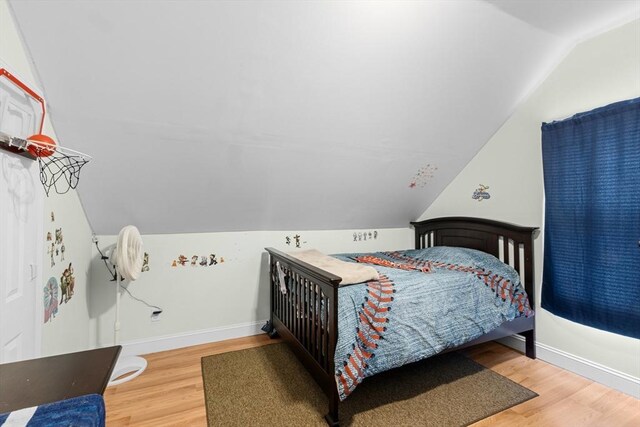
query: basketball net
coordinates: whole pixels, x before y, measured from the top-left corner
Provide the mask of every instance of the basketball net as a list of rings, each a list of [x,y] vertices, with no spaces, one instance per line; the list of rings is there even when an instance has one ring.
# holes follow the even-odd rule
[[[65,194],[70,190],[76,188],[79,182],[79,178],[81,169],[85,164],[89,162],[90,158],[84,154],[67,149],[65,149],[66,153],[61,150],[61,147],[56,147],[55,151],[48,156],[41,156],[40,153],[46,150],[42,148],[36,148],[36,155],[38,162],[40,173],[40,181],[48,197],[52,187],[57,194]]]

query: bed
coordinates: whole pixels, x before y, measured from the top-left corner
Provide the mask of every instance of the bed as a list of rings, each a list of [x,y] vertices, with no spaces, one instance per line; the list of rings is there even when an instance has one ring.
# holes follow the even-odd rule
[[[419,353],[416,360],[441,352],[450,351],[520,333],[525,339],[525,352],[528,357],[535,358],[535,331],[533,313],[529,308],[534,306],[533,238],[537,228],[520,226],[484,219],[460,217],[446,217],[411,223],[415,230],[415,250],[367,254],[345,254],[337,257],[352,262],[372,262],[381,273],[380,280],[341,287],[342,278],[306,263],[290,255],[272,248],[265,248],[270,256],[270,319],[265,328],[269,335],[282,337],[321,387],[329,399],[329,411],[325,419],[330,426],[339,426],[339,404],[365,376],[358,367],[374,365],[370,353],[379,346],[371,342],[373,337],[388,346],[388,341],[381,340],[392,331],[387,331],[385,313],[401,314],[391,309],[402,310],[401,295],[395,293],[393,274],[401,275],[412,269],[414,275],[435,276],[430,273],[436,270],[443,272],[452,270],[471,281],[496,291],[496,301],[505,301],[505,308],[496,308],[499,320],[477,330],[463,330],[459,336],[454,335],[440,346],[425,348],[413,346],[407,354]],[[361,326],[355,327],[345,319],[345,307],[351,299],[360,304],[358,293],[367,292],[359,313],[347,307],[346,312],[353,312],[356,319],[366,313],[372,335],[362,336]],[[461,263],[435,259],[455,247],[457,254],[461,253]],[[472,265],[479,256],[495,260],[489,270]],[[438,324],[431,333],[437,335],[454,328]],[[348,352],[349,336],[355,336],[359,345],[352,345],[353,351]],[[411,359],[401,359],[393,364],[386,363],[386,369]],[[395,296],[398,302],[391,308]],[[377,316],[374,323],[369,316]],[[509,295],[504,295],[505,289],[509,290]],[[366,360],[364,365],[357,360]]]

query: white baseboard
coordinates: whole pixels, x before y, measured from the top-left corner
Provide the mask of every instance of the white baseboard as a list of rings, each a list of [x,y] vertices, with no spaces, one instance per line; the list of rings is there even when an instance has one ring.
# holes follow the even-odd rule
[[[266,320],[257,321],[214,328],[172,335],[162,336],[147,339],[127,341],[122,343],[122,350],[121,354],[126,356],[133,355],[141,355],[180,348],[225,340],[261,334],[261,327],[265,324]]]
[[[569,371],[627,394],[636,398],[640,398],[640,379],[597,363],[588,360],[549,346],[542,343],[536,343],[536,350],[537,358]],[[498,340],[500,342],[514,349],[524,352],[525,342],[524,338],[519,335],[509,337]]]

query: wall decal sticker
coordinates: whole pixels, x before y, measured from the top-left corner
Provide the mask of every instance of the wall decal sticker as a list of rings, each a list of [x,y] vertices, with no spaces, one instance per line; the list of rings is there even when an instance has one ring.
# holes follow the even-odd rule
[[[208,255],[193,255],[190,260],[185,255],[181,255],[176,259],[172,260],[171,267],[186,266],[188,262],[190,266],[195,267],[208,267],[216,265],[224,262],[224,258],[220,257],[219,262],[215,253],[211,253]],[[148,262],[148,255],[149,254],[145,253],[145,262]],[[142,264],[147,266],[147,270],[142,271],[149,271],[148,264]]]
[[[149,254],[146,252],[144,252],[143,259],[143,266],[142,264],[141,272],[145,272],[150,270],[149,265]]]
[[[56,265],[56,261],[55,257],[60,257],[59,261],[64,261],[66,248],[64,244],[63,231],[62,227],[58,228],[55,228],[53,234],[50,230],[46,234],[46,241],[51,243],[50,247],[47,243],[47,252],[50,256],[51,264],[50,262],[50,267],[54,267]],[[54,215],[52,211],[51,214],[52,222],[54,219]]]
[[[44,315],[44,323],[46,323],[53,320],[58,312],[59,299],[58,283],[56,277],[50,277],[43,289]]]
[[[373,240],[377,239],[378,235],[378,231],[376,230],[372,230],[374,231],[355,232],[354,230],[353,235],[353,241],[355,242],[360,241]]]
[[[490,194],[486,191],[491,187],[480,184],[478,188],[473,192],[472,199],[478,200],[480,202],[485,199],[490,199]]]
[[[285,244],[290,246],[294,241],[295,243],[295,247],[297,248],[301,248],[303,244],[305,244],[308,242],[300,240],[303,238],[298,234],[293,235],[295,236],[285,236]]]
[[[419,169],[410,182],[409,187],[413,189],[418,187],[422,188],[434,177],[435,173],[438,169],[436,165],[427,164]]]
[[[61,277],[60,282],[61,291],[60,304],[68,302],[74,294],[75,281],[74,272],[71,262],[69,265],[63,272]]]

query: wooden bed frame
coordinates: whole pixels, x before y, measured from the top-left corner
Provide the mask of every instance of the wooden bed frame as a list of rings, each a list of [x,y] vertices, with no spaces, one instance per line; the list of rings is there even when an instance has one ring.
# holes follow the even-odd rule
[[[341,278],[290,256],[273,248],[265,248],[270,255],[270,288],[271,302],[270,319],[263,329],[272,337],[279,336],[286,341],[299,359],[321,387],[329,399],[329,412],[324,418],[330,426],[339,426],[339,398],[335,380],[334,355],[338,337],[338,291]],[[524,227],[490,220],[461,217],[446,217],[410,223],[415,227],[415,249],[437,246],[453,246],[477,249],[495,256],[516,269],[521,276],[532,308],[534,308],[534,275],[533,240],[537,227]],[[535,339],[534,318],[520,318],[506,322],[493,331],[450,351],[520,333],[525,337],[526,357],[535,358]],[[278,269],[276,262],[288,278],[289,292],[282,294],[279,288]],[[322,304],[327,310],[318,310]]]

